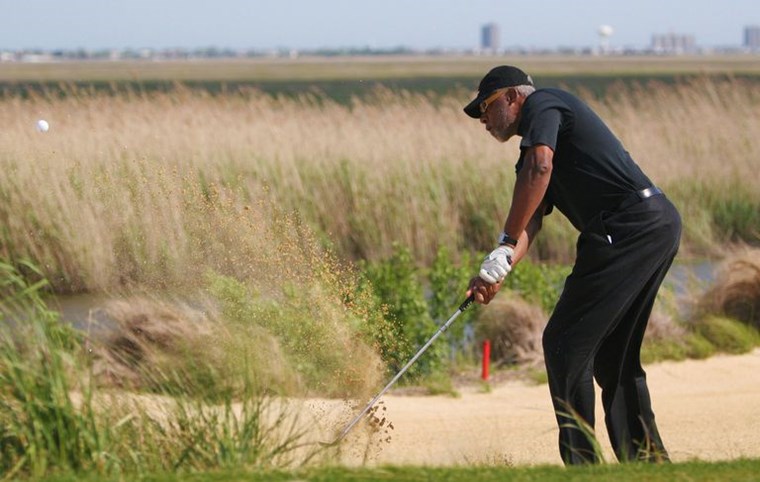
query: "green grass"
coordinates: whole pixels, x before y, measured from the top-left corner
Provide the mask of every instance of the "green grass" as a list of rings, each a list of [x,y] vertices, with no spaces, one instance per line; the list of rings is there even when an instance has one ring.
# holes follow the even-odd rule
[[[654,81],[669,83],[692,76],[710,75],[722,78],[727,76],[760,79],[760,68],[754,56],[734,56],[628,57],[531,56],[507,57],[411,56],[390,56],[282,59],[228,59],[185,62],[146,62],[142,61],[31,63],[5,64],[0,72],[0,96],[21,93],[62,93],[79,90],[149,92],[174,90],[179,82],[190,88],[218,94],[253,88],[272,94],[297,95],[304,92],[320,92],[340,102],[348,102],[354,96],[364,96],[379,84],[391,89],[424,92],[449,93],[454,89],[474,90],[480,77],[496,64],[509,63],[521,66],[543,87],[563,86],[575,90],[600,93],[612,84],[637,82],[644,84]]]
[[[709,315],[695,323],[695,332],[709,341],[716,347],[717,351],[732,354],[738,354],[747,353],[760,344],[760,335],[755,328],[737,320],[723,316]]]
[[[705,180],[682,179],[677,182],[668,183],[664,188],[672,200],[681,211],[684,229],[684,236],[696,248],[705,248],[716,243],[727,242],[731,243],[740,242],[755,244],[760,240],[760,192],[757,188],[757,181],[735,177],[721,180],[715,179]]]
[[[144,481],[222,481],[229,482],[238,481],[257,482],[300,481],[323,482],[374,481],[444,482],[449,481],[512,481],[516,482],[589,481],[602,482],[635,481],[658,482],[757,481],[760,473],[760,459],[710,463],[698,461],[663,465],[641,464],[615,464],[595,466],[565,468],[557,466],[517,467],[456,467],[452,468],[416,467],[347,468],[329,467],[297,471],[251,471],[242,469],[177,475],[147,474],[138,479]],[[49,482],[124,480],[130,479],[108,479],[93,477],[60,476],[43,479]]]
[[[717,353],[738,354],[748,353],[756,347],[760,346],[760,336],[758,330],[744,322],[723,316],[709,314],[686,322],[687,333],[681,338],[670,339],[649,340],[643,344],[641,354],[642,362],[646,364],[666,360],[705,359]]]

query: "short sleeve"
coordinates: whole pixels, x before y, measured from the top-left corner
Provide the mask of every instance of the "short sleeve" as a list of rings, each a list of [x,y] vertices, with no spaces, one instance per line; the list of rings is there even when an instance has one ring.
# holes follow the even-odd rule
[[[530,112],[531,116],[528,122],[519,147],[523,149],[540,145],[546,145],[555,151],[559,131],[562,120],[562,113],[556,108],[552,107],[548,107],[536,112]]]
[[[539,89],[528,97],[522,107],[520,125],[518,129],[518,134],[521,138],[520,148],[524,149],[540,145],[545,145],[556,151],[558,139],[561,131],[565,132],[572,125],[573,119],[572,111],[566,103],[548,90]]]

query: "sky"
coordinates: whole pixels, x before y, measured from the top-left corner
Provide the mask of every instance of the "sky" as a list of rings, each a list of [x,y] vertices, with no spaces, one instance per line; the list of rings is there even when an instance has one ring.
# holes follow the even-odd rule
[[[41,49],[47,50],[84,48],[90,50],[118,48],[193,48],[210,47],[263,50],[279,48],[297,49],[340,48],[394,48],[400,46],[424,50],[438,48],[470,49],[479,46],[481,25],[493,22],[500,26],[502,47],[554,48],[559,47],[591,47],[599,44],[598,27],[609,24],[615,30],[608,43],[613,47],[648,47],[653,34],[674,33],[694,35],[699,47],[738,46],[742,44],[744,26],[760,24],[760,0],[523,0],[297,0],[0,0],[0,50]]]

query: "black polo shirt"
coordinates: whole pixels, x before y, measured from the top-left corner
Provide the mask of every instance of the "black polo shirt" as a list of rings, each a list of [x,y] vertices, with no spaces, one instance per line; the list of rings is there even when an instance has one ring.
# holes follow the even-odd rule
[[[570,93],[557,89],[538,89],[526,99],[522,108],[518,134],[522,139],[520,144],[521,154],[515,169],[519,172],[522,167],[526,148],[544,144],[554,150],[552,174],[546,197],[550,207],[554,206],[567,217],[576,228],[583,232],[585,225],[603,210],[612,210],[630,193],[652,186],[651,182],[636,164],[617,138],[594,112],[582,101]]]

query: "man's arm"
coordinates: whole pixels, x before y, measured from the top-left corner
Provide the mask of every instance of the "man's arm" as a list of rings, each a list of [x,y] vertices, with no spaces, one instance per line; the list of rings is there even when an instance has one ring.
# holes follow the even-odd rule
[[[544,200],[551,176],[553,164],[553,151],[550,147],[543,145],[536,145],[525,150],[523,161],[523,166],[519,172],[515,184],[512,203],[504,227],[504,232],[512,236],[517,236],[517,246],[512,246],[514,250],[511,263],[513,265],[523,258],[535,236],[541,228],[543,217],[546,211]],[[467,295],[474,293],[476,302],[483,304],[488,304],[500,288],[501,283],[488,283],[480,277],[476,277],[471,280]]]
[[[542,223],[546,210],[546,203],[542,201],[529,221],[525,229],[518,238],[518,245],[515,249],[515,253],[513,259],[513,266],[521,260],[528,251],[534,239],[542,227]]]
[[[541,205],[544,198],[550,181],[553,164],[553,151],[550,147],[543,145],[539,145],[528,148],[525,152],[522,169],[518,173],[515,185],[511,207],[504,226],[504,232],[512,236],[518,236],[518,241],[522,238],[526,229]],[[527,250],[527,243],[518,242],[515,253],[515,259],[521,258]],[[544,214],[545,209],[539,213]]]
[[[546,211],[546,204],[542,201],[529,221],[526,228],[519,237],[518,242],[518,246],[515,250],[515,254],[513,260],[513,266],[523,258],[542,226],[542,222]],[[469,288],[465,295],[469,297],[471,294],[475,294],[475,301],[480,304],[488,304],[500,289],[501,283],[490,284],[478,276],[470,280]]]

